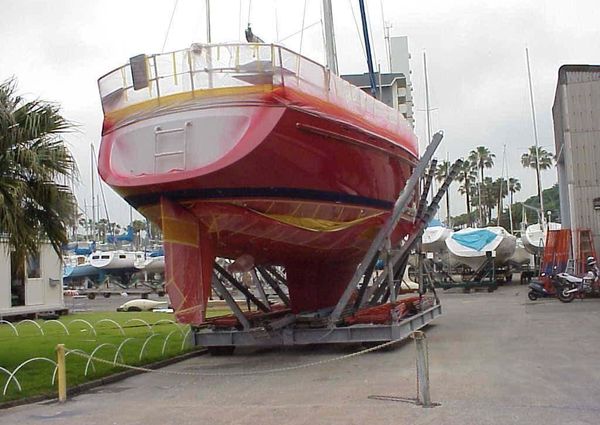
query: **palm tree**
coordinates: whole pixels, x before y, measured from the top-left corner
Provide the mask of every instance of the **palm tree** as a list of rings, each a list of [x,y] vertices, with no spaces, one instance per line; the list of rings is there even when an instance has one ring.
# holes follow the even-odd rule
[[[528,152],[521,156],[522,167],[535,169],[536,173],[537,188],[540,207],[543,206],[542,197],[542,192],[540,171],[551,168],[553,164],[553,156],[551,153],[540,147],[531,146]],[[539,157],[539,167],[537,163]],[[544,214],[543,210],[541,214]]]
[[[472,226],[471,212],[470,195],[471,190],[472,186],[476,179],[476,172],[470,160],[466,159],[463,162],[459,170],[457,178],[458,182],[462,183],[458,190],[460,194],[466,196],[466,206],[469,226]]]
[[[132,223],[132,225],[133,231],[135,235],[135,245],[138,249],[140,245],[140,239],[141,239],[140,235],[141,231],[146,230],[147,226],[147,225],[146,221],[135,219]]]
[[[481,205],[481,186],[484,181],[484,168],[491,168],[494,164],[494,160],[495,156],[487,147],[479,146],[472,150],[469,154],[468,160],[472,163],[474,168],[480,172],[480,177],[478,187],[480,221],[483,225],[483,211]]]
[[[510,177],[507,184],[509,193],[510,195],[510,204],[512,208],[512,206],[514,202],[513,197],[515,193],[521,190],[521,184],[517,178]]]
[[[58,105],[39,100],[27,101],[16,93],[16,81],[11,79],[0,84],[0,232],[6,235],[10,250],[14,252],[20,264],[24,264],[24,260],[27,255],[36,253],[42,241],[48,240],[59,255],[61,246],[67,242],[67,226],[73,219],[75,200],[69,186],[71,179],[77,175],[76,164],[71,154],[65,145],[62,135],[71,129],[72,125],[62,117]]]
[[[509,215],[511,230],[511,234],[513,230],[512,204],[513,206],[513,197],[515,193],[521,190],[521,185],[518,179],[516,178],[511,177],[508,179],[507,188],[508,190],[510,195],[509,206]]]
[[[446,161],[439,162],[435,171],[435,177],[438,182],[441,183],[445,181],[450,171],[451,165],[450,161]],[[446,201],[446,218],[448,227],[451,227],[450,208],[449,192],[447,188],[445,195]]]

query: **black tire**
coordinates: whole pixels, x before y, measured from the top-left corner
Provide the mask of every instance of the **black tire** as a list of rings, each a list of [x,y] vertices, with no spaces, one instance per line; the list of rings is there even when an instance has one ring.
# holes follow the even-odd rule
[[[96,296],[96,294],[94,293],[89,293],[88,292],[87,297],[90,300],[94,300]]]
[[[574,292],[565,295],[565,291],[567,291],[571,288],[562,288],[564,289],[558,291],[558,298],[561,302],[565,303],[569,303],[573,301],[576,297],[576,293]]]
[[[164,297],[165,296],[165,292],[163,291],[158,291],[157,295],[160,297]]]
[[[233,355],[233,354],[235,350],[235,346],[208,346],[207,349],[210,355],[213,356],[228,356]]]
[[[112,293],[103,293],[103,297],[106,298],[110,298],[111,294]]]
[[[538,295],[533,291],[530,291],[528,294],[528,296],[529,300],[534,301],[536,301],[538,299]]]

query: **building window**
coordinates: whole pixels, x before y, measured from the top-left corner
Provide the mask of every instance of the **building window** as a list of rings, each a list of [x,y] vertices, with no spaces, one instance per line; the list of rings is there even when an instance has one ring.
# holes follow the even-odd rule
[[[26,260],[27,272],[27,278],[40,278],[41,276],[40,254],[38,253],[28,255]]]
[[[593,207],[595,211],[600,211],[600,198],[594,198],[593,201]]]

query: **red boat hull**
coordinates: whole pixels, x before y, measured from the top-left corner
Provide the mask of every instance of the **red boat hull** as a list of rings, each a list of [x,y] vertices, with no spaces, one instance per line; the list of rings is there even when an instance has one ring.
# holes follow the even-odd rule
[[[129,202],[162,227],[165,239],[167,287],[179,321],[198,324],[203,321],[215,256],[237,258],[243,255],[251,256],[255,264],[285,265],[292,311],[310,311],[335,305],[376,233],[390,213],[393,203],[411,174],[416,158],[416,142],[410,134],[390,134],[346,111],[324,105],[291,91],[278,90],[258,97],[231,100],[213,107],[208,103],[195,112],[209,123],[213,112],[229,109],[235,117],[245,115],[246,131],[235,140],[229,150],[210,163],[188,170],[157,174],[141,172],[128,175],[125,167],[116,163],[116,153],[132,156],[144,154],[128,151],[127,136],[119,138],[127,126],[118,128],[107,118],[100,154],[99,168],[103,179]],[[412,230],[412,216],[403,217],[393,234],[397,241]]]

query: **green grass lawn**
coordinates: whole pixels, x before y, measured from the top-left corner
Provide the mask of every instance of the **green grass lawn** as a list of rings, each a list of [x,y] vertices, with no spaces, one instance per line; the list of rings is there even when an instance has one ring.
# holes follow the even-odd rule
[[[36,357],[44,357],[56,361],[55,346],[62,343],[69,349],[80,349],[89,353],[102,344],[109,344],[98,349],[94,357],[113,361],[118,346],[128,338],[120,352],[122,357],[117,361],[132,365],[140,365],[171,357],[191,349],[188,336],[188,341],[182,350],[183,339],[190,327],[166,322],[174,319],[173,315],[168,313],[138,312],[102,312],[98,313],[79,313],[61,317],[59,321],[67,327],[69,336],[62,326],[55,322],[35,321],[43,328],[44,336],[34,324],[26,322],[17,325],[19,336],[6,324],[0,324],[0,366],[12,372],[24,361]],[[56,394],[56,383],[53,387],[51,383],[54,365],[41,361],[27,364],[15,374],[23,389],[19,392],[13,380],[9,385],[5,396],[1,395],[9,376],[0,371],[0,402],[40,394]],[[69,387],[117,372],[123,369],[97,362],[93,362],[95,369],[89,366],[88,375],[84,376],[87,360],[74,354],[69,354],[66,359],[67,369],[67,382]],[[209,310],[208,316],[212,317],[231,313],[226,309]],[[139,357],[142,346],[153,331],[155,335],[147,342],[141,361]],[[109,319],[122,326],[123,332],[114,323],[106,321],[97,323],[104,319]],[[95,327],[96,334],[82,320],[87,321]],[[168,335],[169,337],[163,355],[163,345]]]

